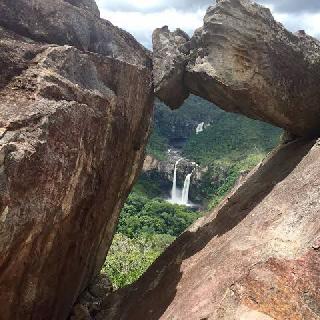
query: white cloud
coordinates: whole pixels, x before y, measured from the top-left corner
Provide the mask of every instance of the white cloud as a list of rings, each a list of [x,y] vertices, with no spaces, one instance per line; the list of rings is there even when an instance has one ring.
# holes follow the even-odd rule
[[[148,13],[138,12],[113,11],[102,9],[101,12],[102,17],[110,21],[114,24],[130,32],[144,45],[150,49],[152,33],[154,29],[167,25],[172,30],[179,28],[187,32],[191,35],[195,29],[202,26],[205,10],[199,9],[193,12],[185,12],[172,8],[161,11]]]
[[[275,19],[283,24],[286,28],[292,32],[295,32],[299,30],[304,30],[308,34],[315,37],[320,38],[320,11],[311,13],[306,10],[299,12],[279,12],[276,10],[276,6],[267,2],[264,4],[270,8]]]
[[[167,25],[173,30],[179,27],[191,35],[196,28],[201,27],[206,8],[215,2],[214,0],[96,0],[101,11],[101,16],[109,21],[133,34],[142,44],[149,48],[151,47],[151,36],[154,29]],[[285,25],[292,32],[302,29],[312,36],[320,37],[320,10],[316,10],[320,5],[320,0],[310,0],[302,2],[299,0],[258,0],[256,1],[270,7],[276,19]]]
[[[141,12],[157,12],[165,10],[170,8],[180,10],[187,11],[191,12],[191,11],[207,7],[215,2],[215,0],[154,0],[96,0],[100,8],[113,11],[123,11],[130,12],[128,11]]]
[[[258,0],[257,2],[261,3],[267,6],[273,6],[275,10],[275,11],[283,13],[310,13],[319,12],[320,10],[320,1],[318,0],[309,0],[305,1],[299,0]]]
[[[293,32],[295,32],[299,30],[305,30],[306,33],[310,35],[315,37],[320,38],[320,13],[313,14],[309,13],[296,14],[280,13],[274,13],[274,16],[276,20],[281,22],[286,28]]]

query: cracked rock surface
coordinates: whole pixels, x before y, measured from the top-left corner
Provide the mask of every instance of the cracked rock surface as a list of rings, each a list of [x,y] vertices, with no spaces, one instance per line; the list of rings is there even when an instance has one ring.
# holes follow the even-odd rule
[[[190,40],[188,35],[179,29],[173,32],[169,31],[168,27],[163,27],[163,28],[155,30],[153,34],[153,45],[154,49],[153,58],[153,69],[155,93],[161,100],[172,107],[179,107],[189,95],[189,91],[184,87],[184,77],[187,60],[187,55],[189,51],[186,43]]]
[[[153,92],[149,53],[140,46],[131,36],[99,18],[94,6],[90,12],[87,7],[92,1],[77,1],[78,7],[72,5],[73,1],[10,1],[0,2],[0,64],[2,72],[0,78],[0,288],[1,320],[43,319],[58,320],[66,319],[78,297],[100,270],[111,242],[121,208],[142,166],[152,116]]]

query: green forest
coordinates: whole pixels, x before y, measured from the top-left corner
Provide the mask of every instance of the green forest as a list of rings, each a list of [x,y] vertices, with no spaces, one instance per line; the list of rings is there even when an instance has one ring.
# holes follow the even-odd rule
[[[116,234],[112,246],[105,264],[102,271],[107,273],[115,288],[119,288],[131,283],[138,279],[169,244],[197,219],[201,216],[201,213],[192,211],[183,206],[173,205],[161,199],[157,198],[151,199],[134,190],[130,195],[122,210]]]
[[[160,198],[162,191],[159,183],[142,175],[133,189],[121,213],[116,235],[102,271],[107,273],[116,289],[132,283],[138,279],[167,246],[197,219],[216,206],[229,191],[242,174],[246,173],[259,163],[280,141],[281,130],[264,123],[246,118],[240,115],[227,113],[208,102],[196,97],[191,96],[179,110],[173,111],[160,102],[156,102],[154,126],[146,152],[159,160],[166,160],[167,150],[173,145],[182,141],[181,150],[183,156],[207,168],[199,190],[205,209],[201,213],[184,206],[173,205]],[[204,121],[207,125],[203,132],[196,134],[195,129],[196,125]]]

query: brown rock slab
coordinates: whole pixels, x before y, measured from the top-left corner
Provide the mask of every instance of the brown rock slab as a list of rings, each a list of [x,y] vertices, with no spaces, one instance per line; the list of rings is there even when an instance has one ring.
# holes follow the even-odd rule
[[[160,99],[173,108],[180,106],[189,95],[189,91],[184,84],[184,77],[186,64],[189,51],[186,43],[190,40],[188,35],[180,29],[175,30],[174,32],[170,32],[167,26],[164,27],[155,30],[153,34],[153,68],[155,93]]]
[[[0,27],[0,62],[2,70],[0,80],[0,308],[0,320],[62,320],[67,318],[78,296],[100,270],[111,242],[121,208],[142,166],[152,117],[153,91],[151,69],[144,67],[134,56],[132,61],[139,64],[130,64],[114,58],[90,52],[85,52],[68,45],[41,44]],[[45,22],[50,26],[50,18],[33,16],[32,7],[37,1],[27,1],[23,17],[15,11],[23,1],[10,1],[11,21],[15,26],[19,26],[19,19],[27,19],[24,29],[33,30],[33,40],[38,32],[42,34]],[[50,5],[54,22],[56,15],[63,15],[63,7],[55,7],[53,1],[43,1],[39,5]],[[65,8],[67,15],[71,8],[84,15],[83,10],[67,4]],[[39,21],[39,29],[32,29],[32,22]],[[0,5],[1,10],[10,2],[2,1]],[[68,33],[62,28],[61,32],[64,36]],[[2,10],[0,20],[5,18]],[[81,29],[83,21],[78,20]]]

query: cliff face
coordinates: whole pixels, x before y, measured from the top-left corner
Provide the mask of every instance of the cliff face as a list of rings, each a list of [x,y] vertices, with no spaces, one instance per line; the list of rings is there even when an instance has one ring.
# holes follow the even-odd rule
[[[94,6],[88,6],[92,1],[82,1],[78,8],[66,1],[2,1],[0,5],[0,62],[1,66],[0,89],[0,289],[1,319],[65,319],[79,294],[100,269],[110,244],[121,207],[143,163],[144,149],[149,133],[153,101],[151,71],[146,65],[151,65],[148,53],[131,36],[99,18]]]
[[[37,41],[62,45],[71,45],[83,51],[89,51],[116,58],[131,64],[146,66],[151,66],[150,52],[141,45],[128,33],[119,28],[113,26],[110,22],[98,17],[98,10],[93,0],[55,0],[51,1],[37,0],[30,1],[28,0],[2,0],[0,4],[0,25],[19,34],[33,39]]]

